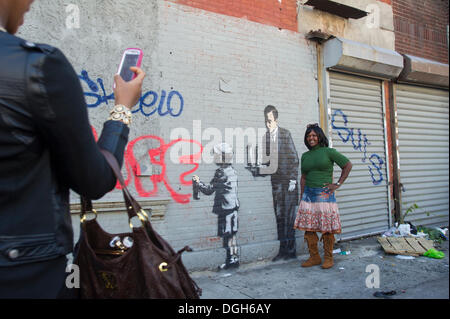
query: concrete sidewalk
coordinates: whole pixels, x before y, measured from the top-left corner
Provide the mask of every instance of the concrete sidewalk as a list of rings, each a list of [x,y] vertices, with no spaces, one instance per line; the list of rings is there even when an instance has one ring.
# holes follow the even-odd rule
[[[241,265],[239,269],[230,271],[224,270],[213,272],[195,272],[191,275],[203,290],[202,299],[380,299],[374,293],[394,290],[396,294],[386,298],[393,299],[449,299],[449,271],[448,240],[434,248],[445,253],[445,259],[433,259],[422,256],[410,260],[400,259],[393,255],[386,255],[375,236],[351,241],[336,243],[335,249],[339,248],[343,251],[351,251],[350,255],[334,255],[335,264],[333,268],[325,270],[318,266],[307,268],[300,267],[300,263],[308,258],[305,245],[299,248],[300,254],[296,259],[275,262],[265,261],[251,264]],[[379,288],[366,288],[366,282],[375,283],[373,279],[376,273],[379,268]]]

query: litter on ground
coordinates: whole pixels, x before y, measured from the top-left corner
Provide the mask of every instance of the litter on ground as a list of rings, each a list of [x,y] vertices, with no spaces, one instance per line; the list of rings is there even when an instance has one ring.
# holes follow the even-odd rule
[[[415,259],[415,258],[414,256],[400,255],[396,255],[396,258],[400,259],[409,260]]]
[[[401,255],[416,256],[421,256],[427,251],[434,248],[433,241],[424,238],[408,237],[378,237],[377,239],[383,248],[386,253],[391,254]]]
[[[396,291],[394,290],[390,291],[380,291],[376,292],[373,294],[375,297],[388,298],[391,296],[396,295]]]
[[[441,259],[445,257],[445,254],[442,252],[436,250],[436,249],[433,248],[427,251],[423,254],[424,256],[437,259]]]

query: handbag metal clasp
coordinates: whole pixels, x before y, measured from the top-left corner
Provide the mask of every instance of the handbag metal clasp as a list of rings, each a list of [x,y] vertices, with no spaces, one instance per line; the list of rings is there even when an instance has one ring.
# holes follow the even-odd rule
[[[140,211],[136,213],[137,215],[137,216],[143,225],[149,220],[148,215],[142,208]],[[130,228],[132,228],[134,227],[131,221],[131,219],[129,219],[129,224]]]
[[[158,267],[161,272],[169,271],[168,270],[168,264],[166,262],[162,262],[159,266],[160,267]]]
[[[86,213],[82,213],[80,217],[80,223],[84,223],[82,222],[86,221],[87,217],[86,219]],[[91,212],[95,215],[94,219],[96,219],[98,214],[96,210],[94,209],[92,209]]]

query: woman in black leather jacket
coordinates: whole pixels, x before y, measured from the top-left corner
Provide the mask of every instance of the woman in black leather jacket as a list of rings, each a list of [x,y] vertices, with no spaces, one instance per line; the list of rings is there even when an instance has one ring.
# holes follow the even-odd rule
[[[79,80],[71,65],[61,51],[51,46],[31,43],[14,36],[23,21],[24,14],[29,10],[32,0],[0,0],[0,298],[57,298],[65,283],[66,255],[73,250],[73,233],[69,209],[69,188],[90,199],[98,199],[115,187],[116,178],[99,149],[105,149],[111,152],[122,166],[124,150],[127,143],[131,113],[129,109],[138,102],[145,73],[141,69],[133,68],[137,76],[133,81],[125,82],[119,75],[115,76],[115,88],[114,92],[116,105],[113,110],[118,120],[107,119],[97,144],[92,133],[87,114],[87,108]]]

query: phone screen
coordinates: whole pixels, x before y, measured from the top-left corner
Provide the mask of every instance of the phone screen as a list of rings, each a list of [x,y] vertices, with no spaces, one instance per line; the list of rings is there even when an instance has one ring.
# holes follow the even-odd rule
[[[134,54],[127,54],[124,59],[120,74],[124,81],[131,81],[133,78],[134,74],[135,73],[130,70],[130,67],[136,66],[138,62],[139,56],[140,55]]]

